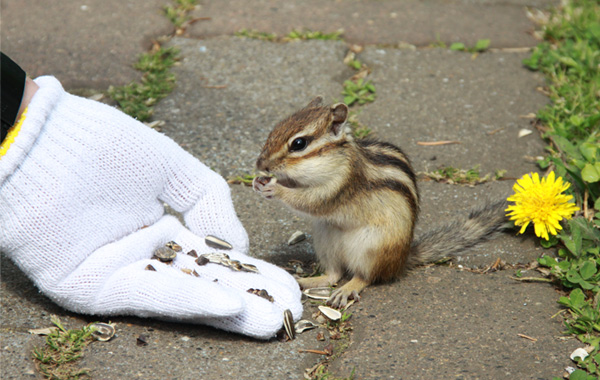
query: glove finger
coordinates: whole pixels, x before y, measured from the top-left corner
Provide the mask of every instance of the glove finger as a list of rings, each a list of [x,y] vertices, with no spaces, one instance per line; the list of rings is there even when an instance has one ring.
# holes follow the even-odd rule
[[[240,251],[246,251],[248,247],[248,236],[237,216],[232,203],[229,187],[224,178],[199,161],[172,141],[163,143],[162,149],[168,151],[163,154],[170,158],[168,162],[166,182],[161,195],[159,197],[177,211],[183,214],[186,225],[195,233],[201,236],[211,234],[224,238]]]
[[[252,294],[247,293],[243,296],[246,307],[242,313],[232,316],[221,318],[206,318],[202,323],[224,330],[239,333],[261,339],[269,339],[275,336],[279,330],[283,328],[283,311],[275,304]]]

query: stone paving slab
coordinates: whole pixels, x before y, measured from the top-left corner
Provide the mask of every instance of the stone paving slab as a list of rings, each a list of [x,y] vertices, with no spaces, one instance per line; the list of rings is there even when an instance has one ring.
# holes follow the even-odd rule
[[[132,67],[138,56],[150,48],[152,40],[173,31],[171,23],[163,15],[162,6],[169,3],[164,0],[145,0],[141,1],[129,0],[62,0],[49,3],[32,0],[3,0],[1,5],[2,19],[2,31],[1,35],[2,51],[22,66],[29,76],[52,75],[57,77],[66,89],[76,89],[83,88],[104,91],[111,85],[123,85],[139,78],[140,74]]]
[[[206,0],[194,14],[199,17],[210,17],[210,21],[195,22],[188,30],[190,36],[203,38],[224,35],[230,35],[243,29],[254,30],[286,36],[293,29],[307,29],[328,33],[343,29],[344,38],[351,43],[392,45],[403,43],[424,46],[437,42],[451,43],[460,41],[472,47],[480,39],[490,39],[492,48],[536,46],[537,42],[532,36],[533,26],[526,16],[526,7],[546,8],[559,2],[552,0],[486,0],[482,1],[440,0],[419,1],[415,0],[353,0],[349,1],[333,0],[305,0],[301,1],[279,0],[257,0],[252,2],[253,6],[248,8],[246,0],[214,1]]]
[[[479,38],[490,38],[494,47],[533,46],[532,25],[525,19],[525,6],[545,7],[556,2],[547,0],[471,1],[304,1],[259,0],[250,4],[236,0],[226,2],[202,1],[194,15],[211,17],[210,21],[197,21],[187,32],[192,36],[209,39],[174,38],[172,44],[181,47],[183,60],[176,69],[178,89],[156,107],[155,118],[166,122],[162,131],[225,177],[250,171],[271,126],[319,94],[329,101],[341,98],[341,85],[354,72],[342,63],[348,46],[343,42],[312,41],[283,44],[212,35],[230,34],[244,27],[285,34],[292,28],[306,27],[327,32],[343,26],[349,42],[366,43],[371,37],[380,47],[367,47],[359,57],[374,70],[370,76],[377,88],[378,100],[362,108],[358,118],[381,138],[399,145],[410,155],[417,171],[429,171],[446,164],[467,169],[479,163],[483,173],[504,168],[512,178],[537,168],[528,158],[543,153],[543,144],[536,133],[520,139],[515,136],[519,129],[529,128],[528,119],[520,117],[541,108],[547,100],[535,88],[543,83],[542,78],[519,65],[525,54],[503,52],[482,54],[474,58],[469,54],[436,49],[401,50],[383,46],[403,41],[424,47],[437,41],[474,43]],[[352,307],[354,332],[349,350],[331,366],[337,377],[356,367],[356,379],[399,378],[413,379],[452,378],[547,378],[560,375],[577,341],[558,339],[562,329],[560,318],[549,319],[557,310],[558,292],[550,285],[518,283],[508,278],[512,270],[482,276],[448,267],[419,268],[397,282],[367,288],[361,301]],[[2,49],[21,62],[32,76],[48,73],[57,75],[67,89],[85,87],[103,90],[110,84],[124,84],[138,75],[130,66],[151,40],[170,29],[160,11],[161,2],[129,0],[125,2],[90,0],[84,3],[67,0],[45,8],[30,0],[2,1]],[[205,327],[126,317],[112,319],[118,323],[116,340],[90,345],[82,363],[100,379],[142,378],[147,379],[209,379],[303,378],[303,371],[318,362],[319,356],[298,353],[298,349],[321,348],[328,342],[316,341],[317,331],[308,332],[292,342],[263,342]],[[50,314],[57,314],[70,329],[98,319],[66,312],[46,299],[4,255],[1,259],[1,377],[5,379],[35,378],[29,351],[43,339],[28,334],[27,329],[50,326]],[[276,202],[265,201],[243,185],[231,185],[234,205],[251,238],[251,254],[286,267],[291,259],[313,262],[312,238],[290,248],[285,242],[296,229],[310,233],[310,224]],[[503,197],[510,193],[511,181],[489,183],[472,188],[421,181],[423,204],[418,232],[451,218],[485,199]],[[530,239],[506,234],[458,257],[457,263],[472,268],[491,264],[498,256],[509,263],[528,263],[544,252]],[[457,146],[421,147],[417,141],[458,140]],[[138,347],[135,340],[141,334],[149,335],[149,346]],[[536,338],[536,343],[514,336],[519,333]],[[22,25],[32,25],[31,32],[21,36]],[[314,306],[307,306],[303,317],[310,318]]]
[[[579,346],[576,340],[563,341],[561,318],[550,319],[560,309],[556,303],[557,294],[551,285],[520,283],[510,279],[507,270],[485,276],[441,267],[431,267],[416,270],[397,283],[373,287],[366,290],[360,303],[355,305],[353,317],[354,334],[352,346],[331,368],[339,376],[348,376],[354,367],[356,379],[550,379],[561,374],[566,366],[571,365],[567,353]],[[519,336],[518,333],[534,338],[535,342]]]

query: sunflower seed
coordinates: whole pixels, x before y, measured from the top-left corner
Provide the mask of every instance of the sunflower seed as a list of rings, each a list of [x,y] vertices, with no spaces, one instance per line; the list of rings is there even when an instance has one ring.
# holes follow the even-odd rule
[[[269,295],[267,291],[263,289],[256,289],[250,288],[252,289],[248,289],[247,292],[258,296],[267,300],[270,302],[274,302],[274,301],[273,297]]]
[[[250,264],[242,263],[241,264],[242,269],[248,272],[250,272],[259,273],[259,272],[258,268],[254,265]]]
[[[205,243],[210,247],[218,249],[223,249],[230,250],[233,248],[232,245],[225,241],[219,238],[212,235],[208,235],[205,239]]]
[[[288,245],[291,245],[296,244],[306,239],[306,234],[301,231],[297,231],[292,234],[288,241]]]
[[[176,252],[180,252],[182,251],[182,247],[180,245],[173,241],[170,241],[166,243],[165,246],[175,251]]]
[[[284,312],[284,328],[286,332],[290,339],[294,339],[296,335],[295,326],[293,321],[293,317],[291,311],[287,308]]]
[[[169,262],[173,260],[176,256],[177,255],[176,251],[170,248],[166,247],[159,247],[154,253],[154,254],[158,259],[159,260],[163,262]]]
[[[202,266],[207,264],[211,261],[209,259],[204,256],[200,256],[195,262],[199,265]]]

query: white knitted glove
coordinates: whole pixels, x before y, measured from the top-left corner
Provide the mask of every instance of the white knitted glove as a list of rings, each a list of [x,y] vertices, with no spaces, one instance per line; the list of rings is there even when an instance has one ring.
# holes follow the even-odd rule
[[[234,211],[228,186],[224,180],[168,138],[109,106],[68,94],[54,77],[41,77],[35,81],[40,87],[29,105],[26,118],[17,137],[0,161],[0,247],[45,294],[62,307],[79,313],[101,315],[133,315],[206,324],[260,338],[270,338],[282,327],[283,310],[290,309],[297,320],[302,312],[299,288],[292,276],[271,264],[245,256],[249,239]],[[216,251],[204,245],[204,237],[208,234],[220,237],[233,245],[235,249],[226,252],[233,259],[256,265],[260,273],[237,272],[217,264],[197,265],[192,257],[184,254],[193,248],[199,254]],[[171,265],[150,259],[155,249],[169,241],[176,241],[184,248]],[[189,231],[174,217],[164,215],[163,201],[182,214]],[[247,292],[248,288],[265,289],[274,299],[274,303]],[[180,269],[194,269],[199,277],[186,273]],[[145,270],[150,263],[157,271]]]

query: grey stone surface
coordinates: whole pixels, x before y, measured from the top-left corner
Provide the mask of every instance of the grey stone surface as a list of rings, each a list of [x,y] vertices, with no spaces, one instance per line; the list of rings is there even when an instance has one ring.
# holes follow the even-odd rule
[[[511,178],[536,169],[530,158],[542,153],[544,144],[536,133],[518,139],[518,130],[530,127],[524,116],[541,108],[548,101],[535,89],[544,83],[541,77],[524,69],[520,63],[527,53],[490,52],[476,56],[439,49],[397,49],[386,45],[404,41],[424,47],[437,41],[474,43],[478,38],[490,38],[495,47],[533,46],[532,26],[525,17],[525,6],[545,7],[556,2],[543,0],[481,1],[274,1],[236,2],[203,1],[194,14],[212,19],[198,22],[188,29],[189,38],[175,38],[169,43],[180,48],[182,60],[174,70],[178,78],[176,91],[157,105],[154,118],[166,121],[161,130],[224,177],[252,171],[257,154],[273,125],[320,93],[328,101],[341,100],[342,82],[354,73],[342,61],[348,48],[344,42],[311,41],[282,44],[225,36],[244,27],[285,34],[291,29],[304,27],[329,32],[343,26],[349,42],[384,44],[368,47],[358,57],[374,70],[369,77],[377,87],[377,101],[361,108],[358,118],[380,138],[399,145],[410,155],[417,171],[432,171],[445,164],[467,169],[479,164],[483,174],[503,168]],[[465,269],[490,265],[499,257],[509,263],[529,263],[544,253],[531,238],[508,233],[459,256],[455,262],[464,267],[430,267],[416,269],[396,282],[370,287],[350,310],[353,314],[349,348],[330,366],[335,376],[347,376],[354,367],[357,379],[468,379],[547,378],[560,376],[577,341],[559,339],[562,329],[560,317],[551,318],[558,310],[559,291],[546,284],[523,284],[510,279],[513,269],[480,276]],[[102,90],[111,84],[123,84],[139,75],[130,66],[153,38],[170,31],[157,1],[63,1],[49,6],[42,2],[5,0],[2,4],[2,49],[23,64],[32,76],[55,73],[68,89],[84,87]],[[111,319],[118,324],[116,339],[88,346],[81,365],[91,369],[94,379],[142,378],[147,379],[302,379],[305,369],[316,365],[321,356],[297,352],[301,349],[322,349],[328,342],[317,341],[315,329],[290,342],[262,342],[207,327],[128,317]],[[102,318],[67,313],[41,294],[3,254],[0,262],[1,280],[0,378],[5,379],[36,379],[30,351],[44,339],[28,334],[29,329],[49,326],[54,313],[71,329]],[[250,254],[289,268],[291,260],[302,260],[307,271],[314,259],[309,223],[277,202],[263,200],[244,185],[232,185],[233,203],[251,238]],[[494,182],[472,187],[446,185],[422,180],[420,186],[423,204],[417,234],[454,217],[481,202],[506,196],[511,193],[512,180]],[[309,239],[290,247],[286,241],[296,229],[309,233]],[[460,144],[424,148],[418,141],[458,140]],[[147,335],[149,345],[140,347],[135,342],[140,334]],[[316,306],[306,303],[304,317],[309,319]],[[517,333],[536,338],[536,343],[520,337]],[[31,33],[22,33],[23,25],[31,25]]]
[[[104,91],[110,85],[122,85],[139,78],[140,74],[132,67],[138,56],[150,48],[152,40],[166,34],[171,33],[173,29],[169,21],[163,16],[161,7],[169,2],[161,0],[138,1],[130,0],[62,0],[49,3],[30,0],[3,0],[1,4],[2,20],[2,31],[1,35],[2,51],[22,66],[29,76],[55,75],[67,89],[88,88]]]
[[[563,352],[570,352],[578,346],[578,342],[562,340],[562,323],[551,316],[560,309],[555,301],[555,290],[547,284],[523,284],[510,279],[507,272],[479,275],[436,267],[417,269],[398,283],[373,287],[365,291],[363,299],[354,309],[353,326],[361,326],[354,333],[352,346],[333,366],[333,372],[341,376],[348,376],[354,367],[356,379],[550,379],[560,374],[569,361]],[[533,338],[535,342],[519,336],[518,333]]]
[[[419,46],[426,46],[436,42],[452,43],[461,42],[473,47],[479,39],[491,39],[491,47],[514,47],[533,46],[537,43],[532,36],[533,26],[526,17],[526,7],[546,8],[559,2],[552,0],[517,0],[513,1],[491,0],[449,0],[445,1],[391,0],[387,1],[371,0],[353,0],[349,1],[333,0],[310,0],[300,1],[278,0],[255,0],[249,8],[244,0],[218,1],[202,1],[202,7],[195,12],[199,16],[212,18],[208,21],[195,23],[188,31],[191,36],[201,38],[234,33],[244,29],[273,33],[284,36],[294,29],[307,29],[329,33],[342,30],[346,41],[359,44],[390,44],[407,43]]]

